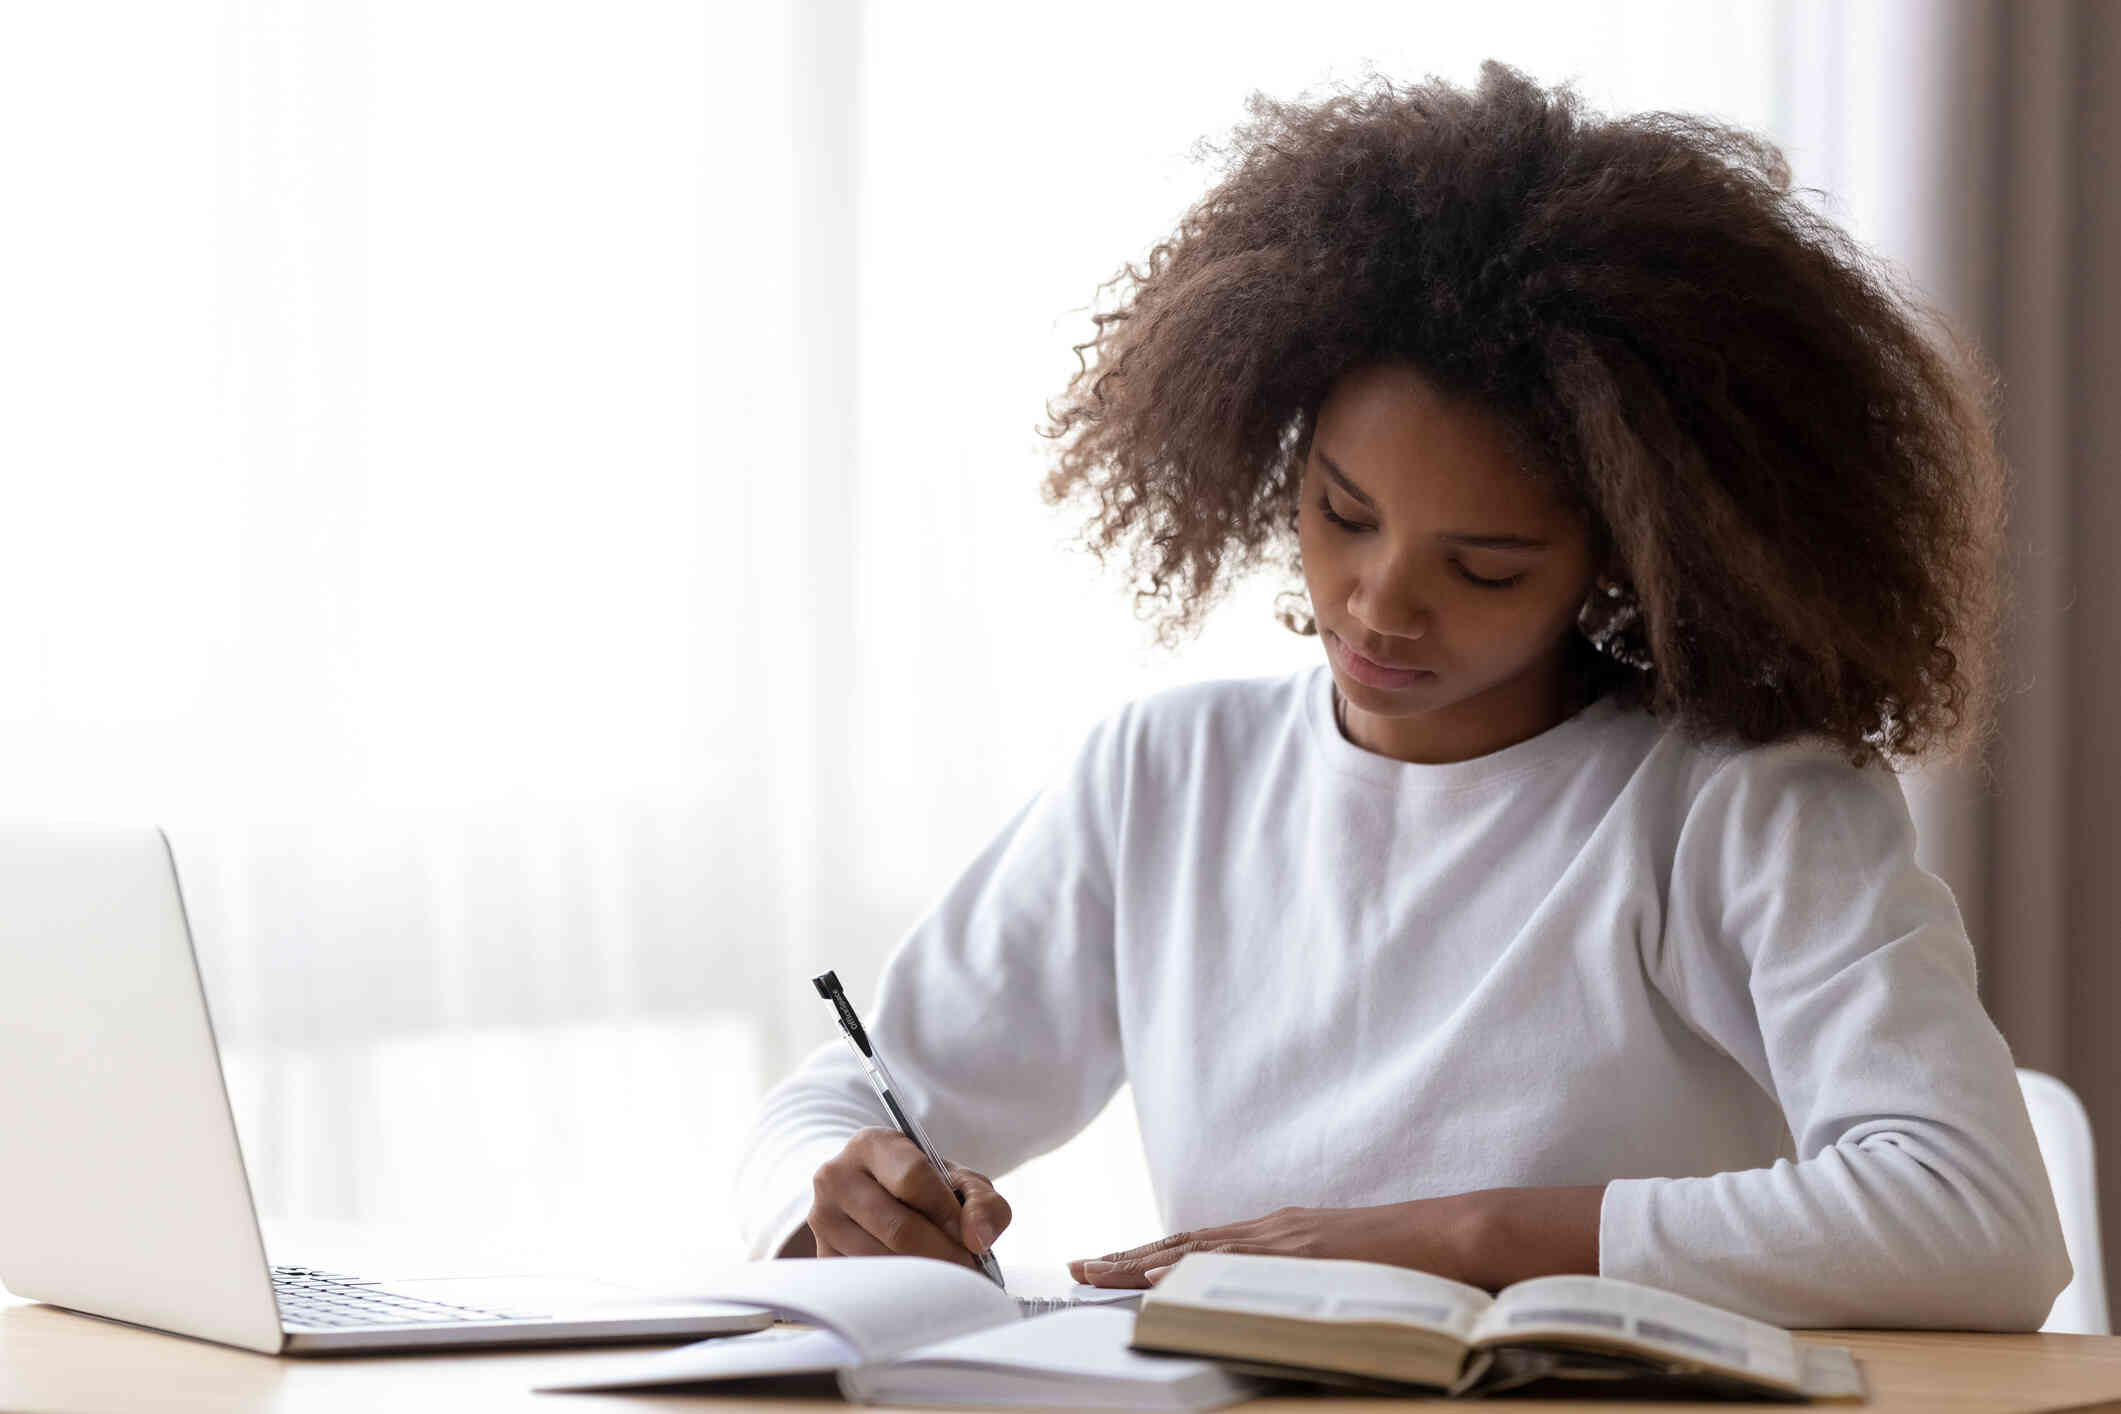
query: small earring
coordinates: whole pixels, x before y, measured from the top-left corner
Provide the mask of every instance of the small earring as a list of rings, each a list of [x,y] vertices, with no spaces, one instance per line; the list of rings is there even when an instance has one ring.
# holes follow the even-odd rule
[[[1632,588],[1601,573],[1597,576],[1595,591],[1587,597],[1579,612],[1577,623],[1579,629],[1598,651],[1621,662],[1640,669],[1649,669],[1653,664],[1644,651],[1631,649],[1624,634],[1640,617],[1640,608]]]

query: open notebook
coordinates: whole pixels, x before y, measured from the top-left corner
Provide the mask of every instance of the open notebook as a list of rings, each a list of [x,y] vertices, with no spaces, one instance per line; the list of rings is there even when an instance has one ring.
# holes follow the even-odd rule
[[[1201,1358],[1150,1354],[1131,1349],[1133,1311],[1091,1305],[1025,1317],[1013,1296],[970,1269],[915,1256],[754,1261],[703,1282],[693,1296],[713,1292],[716,1300],[754,1305],[814,1329],[778,1327],[752,1335],[708,1340],[649,1355],[612,1355],[536,1387],[542,1390],[583,1391],[831,1375],[846,1398],[864,1403],[1132,1408],[1175,1410],[1213,1409],[1250,1398],[1263,1383]]]

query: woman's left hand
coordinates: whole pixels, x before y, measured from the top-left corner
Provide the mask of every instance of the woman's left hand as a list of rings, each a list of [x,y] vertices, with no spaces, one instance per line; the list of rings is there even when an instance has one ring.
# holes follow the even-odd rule
[[[1140,1288],[1152,1285],[1187,1252],[1206,1251],[1353,1259],[1410,1267],[1479,1286],[1476,1258],[1484,1211],[1478,1192],[1360,1208],[1283,1208],[1249,1221],[1175,1234],[1134,1249],[1068,1263],[1075,1281],[1106,1287]]]

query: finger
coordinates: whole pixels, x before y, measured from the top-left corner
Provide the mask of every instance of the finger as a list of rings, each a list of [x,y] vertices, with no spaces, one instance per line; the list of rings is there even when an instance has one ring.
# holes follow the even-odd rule
[[[977,1263],[962,1243],[938,1228],[925,1214],[902,1203],[874,1183],[857,1186],[842,1197],[843,1206],[847,1216],[892,1254],[929,1257],[977,1268]]]
[[[1068,1267],[1077,1281],[1089,1282],[1091,1278],[1084,1273],[1093,1266],[1109,1268],[1113,1265],[1173,1252],[1186,1244],[1200,1241],[1228,1240],[1222,1229],[1208,1229],[1173,1234],[1135,1248],[1106,1254],[1099,1258],[1071,1260]]]
[[[1189,1252],[1243,1252],[1271,1254],[1273,1249],[1264,1246],[1230,1241],[1196,1241],[1134,1257],[1123,1257],[1110,1262],[1093,1261],[1084,1263],[1085,1275],[1080,1279],[1091,1285],[1130,1289],[1146,1287],[1154,1284],[1149,1275],[1152,1270],[1163,1270],[1177,1263],[1178,1259]]]
[[[827,1255],[826,1247],[833,1249],[829,1255],[850,1256],[888,1255],[888,1251],[847,1213],[848,1196],[858,1189],[875,1188],[875,1179],[869,1172],[862,1136],[858,1135],[840,1153],[819,1167],[812,1178],[813,1202],[808,1221],[821,1256]]]
[[[985,1175],[951,1162],[948,1166],[953,1181],[964,1196],[962,1227],[965,1245],[974,1253],[985,1252],[1012,1221],[1013,1210]]]
[[[1097,1260],[1112,1262],[1132,1260],[1193,1243],[1231,1240],[1222,1228],[1177,1233],[1125,1251],[1106,1254]]]
[[[901,1204],[922,1214],[932,1226],[950,1235],[953,1242],[963,1246],[963,1210],[955,1194],[933,1168],[918,1145],[896,1130],[864,1130],[863,1163],[881,1189]]]
[[[833,1257],[893,1255],[849,1216],[837,1209],[815,1213],[811,1220],[821,1256],[826,1255],[829,1248]]]
[[[1117,1289],[1140,1289],[1148,1284],[1142,1271],[1129,1267],[1119,1267],[1095,1262],[1085,1263],[1085,1271],[1080,1280],[1085,1284],[1099,1287]]]

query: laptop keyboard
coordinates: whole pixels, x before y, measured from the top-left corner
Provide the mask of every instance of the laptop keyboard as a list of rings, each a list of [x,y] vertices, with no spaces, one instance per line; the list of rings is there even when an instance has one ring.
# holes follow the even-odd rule
[[[409,1296],[380,1289],[375,1282],[353,1276],[297,1266],[273,1266],[272,1280],[284,1324],[309,1328],[449,1324],[547,1319],[547,1313],[456,1305]]]

